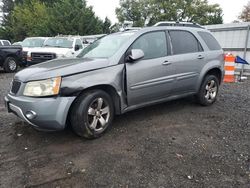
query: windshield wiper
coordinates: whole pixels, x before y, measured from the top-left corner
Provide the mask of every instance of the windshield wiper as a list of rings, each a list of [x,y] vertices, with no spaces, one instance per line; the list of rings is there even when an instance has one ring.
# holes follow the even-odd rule
[[[54,46],[52,47],[61,48],[66,48],[68,47],[58,46]]]

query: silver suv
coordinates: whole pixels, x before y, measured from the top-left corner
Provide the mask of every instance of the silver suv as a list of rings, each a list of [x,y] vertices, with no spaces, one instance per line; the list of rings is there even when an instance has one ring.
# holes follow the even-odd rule
[[[62,130],[69,124],[77,135],[87,138],[98,138],[111,126],[114,114],[121,114],[139,108],[192,95],[196,96],[198,102],[202,105],[208,106],[215,102],[224,73],[224,58],[222,49],[210,32],[204,29],[191,27],[160,26],[141,29],[136,31],[130,30],[109,35],[95,42],[83,50],[77,58],[67,59],[57,59],[28,68],[17,73],[13,80],[11,89],[5,100],[8,111],[15,114],[35,128],[41,130]]]

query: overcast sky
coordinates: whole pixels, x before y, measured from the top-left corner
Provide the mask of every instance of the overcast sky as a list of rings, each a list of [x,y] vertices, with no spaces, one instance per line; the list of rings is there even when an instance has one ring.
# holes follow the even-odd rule
[[[237,19],[237,18],[243,7],[243,6],[247,4],[248,0],[208,0],[210,4],[211,3],[218,3],[222,7],[224,16],[223,18],[225,23],[229,23]],[[112,22],[113,23],[117,22],[117,21],[115,13],[115,8],[119,6],[119,0],[86,0],[88,1],[88,5],[92,5],[94,8],[94,10],[99,17],[103,19],[107,16]]]

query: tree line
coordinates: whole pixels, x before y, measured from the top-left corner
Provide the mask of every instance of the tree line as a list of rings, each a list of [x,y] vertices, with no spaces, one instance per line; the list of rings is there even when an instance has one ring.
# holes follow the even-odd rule
[[[209,4],[207,0],[120,0],[120,7],[116,9],[117,18],[120,22],[124,22],[126,20],[130,20],[134,22],[134,26],[142,26],[146,25],[150,26],[160,21],[168,20],[169,21],[181,21],[194,22],[202,25],[219,24],[223,23],[223,12],[221,8],[218,4]]]
[[[59,34],[70,35],[89,35],[114,32],[119,30],[119,29],[125,21],[132,21],[134,26],[140,27],[145,26],[150,26],[160,21],[184,21],[195,22],[203,25],[224,23],[222,17],[223,15],[222,10],[218,4],[214,4],[210,5],[207,0],[120,0],[120,6],[116,10],[116,14],[119,22],[111,26],[111,22],[107,17],[104,21],[97,17],[91,6],[87,6],[86,0],[3,0],[3,4],[2,11],[6,13],[0,30],[0,38],[8,39],[12,41],[17,41],[22,40],[26,37],[31,36],[54,36]]]
[[[3,5],[2,9],[5,14],[3,23],[0,29],[0,38],[8,39],[12,41],[18,41],[22,40],[26,37],[31,36],[54,36],[59,34],[70,35],[89,35],[106,33],[110,32],[111,21],[107,18],[103,21],[98,17],[95,14],[92,7],[87,5],[85,0],[14,0],[3,0]]]

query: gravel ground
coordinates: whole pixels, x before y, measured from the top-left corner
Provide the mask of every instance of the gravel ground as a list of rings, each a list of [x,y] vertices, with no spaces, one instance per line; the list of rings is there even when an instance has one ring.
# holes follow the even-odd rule
[[[88,141],[75,136],[70,130],[54,133],[39,132],[22,122],[12,114],[8,114],[4,108],[3,97],[7,92],[13,75],[0,72],[0,187],[88,187],[144,187],[157,188],[162,187],[250,187],[250,81],[232,84],[223,84],[218,101],[212,107],[202,107],[194,103],[192,98],[183,99],[137,110],[115,118],[114,127],[100,139]]]

